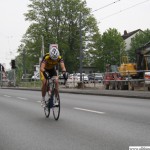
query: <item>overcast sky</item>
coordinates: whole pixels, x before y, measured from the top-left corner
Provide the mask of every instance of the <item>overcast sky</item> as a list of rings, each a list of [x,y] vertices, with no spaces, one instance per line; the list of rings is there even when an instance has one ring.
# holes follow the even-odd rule
[[[150,21],[149,17],[150,11],[150,0],[86,0],[87,2],[87,7],[91,8],[93,14],[97,20],[99,29],[102,34],[105,31],[110,28],[116,28],[122,35],[125,29],[128,33],[134,30],[139,29],[143,30],[150,29]],[[28,9],[27,6],[29,4],[29,0],[0,0],[0,55],[0,63],[5,63],[6,69],[10,69],[10,61],[15,58],[17,49],[20,44],[20,41],[22,37],[29,25],[29,22],[25,21],[25,17],[24,17],[23,13],[26,13]]]

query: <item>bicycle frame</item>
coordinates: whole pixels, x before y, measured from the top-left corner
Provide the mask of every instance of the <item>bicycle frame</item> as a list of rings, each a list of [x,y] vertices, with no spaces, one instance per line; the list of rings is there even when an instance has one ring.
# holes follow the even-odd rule
[[[52,97],[52,91],[54,95],[55,85],[55,81],[54,83],[55,79],[51,78],[48,79],[47,80],[47,86],[48,94],[50,97],[51,99]]]
[[[50,114],[50,109],[52,109],[53,113],[54,119],[57,120],[59,119],[60,111],[60,99],[58,90],[56,94],[55,81],[55,79],[54,78],[50,78],[48,79],[47,80],[47,88],[48,100],[46,104],[46,108],[45,106],[44,110],[46,118],[48,118]],[[55,104],[57,103],[57,105],[53,105]]]

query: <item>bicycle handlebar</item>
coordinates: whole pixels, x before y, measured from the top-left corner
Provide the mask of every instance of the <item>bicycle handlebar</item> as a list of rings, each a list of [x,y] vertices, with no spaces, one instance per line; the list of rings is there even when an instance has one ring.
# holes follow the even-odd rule
[[[47,80],[51,80],[49,79],[54,80],[55,80],[55,78],[48,76]],[[67,79],[64,79],[63,85],[66,85]]]
[[[64,85],[66,85],[67,79],[64,79]]]

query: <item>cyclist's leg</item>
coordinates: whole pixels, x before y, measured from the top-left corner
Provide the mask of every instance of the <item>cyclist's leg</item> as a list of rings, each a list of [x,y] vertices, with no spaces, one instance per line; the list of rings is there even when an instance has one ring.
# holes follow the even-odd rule
[[[57,94],[59,89],[58,75],[56,74],[58,74],[55,68],[51,69],[49,73],[51,74],[49,75],[55,79],[55,94]]]
[[[45,78],[42,82],[42,96],[44,99],[46,94],[47,88],[47,83]]]
[[[42,84],[41,92],[42,96],[41,104],[44,108],[45,104],[45,98],[47,87],[47,81],[44,76],[42,72],[40,72],[40,76],[42,83]]]
[[[55,95],[57,96],[59,92],[59,85],[58,76],[54,76],[55,80]]]

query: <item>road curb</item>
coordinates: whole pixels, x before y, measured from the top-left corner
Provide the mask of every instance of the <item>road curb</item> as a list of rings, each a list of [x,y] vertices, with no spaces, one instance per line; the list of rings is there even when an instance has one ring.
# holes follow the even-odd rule
[[[92,89],[82,89],[64,88],[60,88],[60,93],[64,93],[79,94],[90,95],[105,96],[121,97],[130,98],[150,99],[150,92],[146,91],[130,91],[114,90],[108,90]],[[5,89],[18,90],[22,90],[37,91],[41,91],[41,89],[39,88],[33,88],[17,87],[3,87],[0,89]]]

